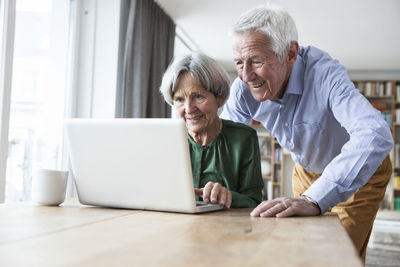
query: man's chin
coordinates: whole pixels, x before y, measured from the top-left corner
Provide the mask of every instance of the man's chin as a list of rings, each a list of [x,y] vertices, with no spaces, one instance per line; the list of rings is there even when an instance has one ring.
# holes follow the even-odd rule
[[[266,93],[259,93],[255,94],[253,93],[252,95],[255,100],[259,102],[263,102],[269,99],[269,95]]]

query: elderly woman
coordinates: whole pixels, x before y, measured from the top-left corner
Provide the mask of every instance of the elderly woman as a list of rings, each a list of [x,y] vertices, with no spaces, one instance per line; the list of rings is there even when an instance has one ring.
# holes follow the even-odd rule
[[[206,55],[194,53],[175,60],[165,72],[160,89],[166,102],[175,108],[175,110],[185,122],[188,131],[188,135],[195,192],[197,196],[201,196],[204,202],[217,203],[227,208],[254,207],[258,205],[262,199],[263,180],[261,174],[259,146],[256,131],[248,126],[219,118],[217,112],[219,107],[223,105],[229,94],[229,79],[227,73],[212,59]]]

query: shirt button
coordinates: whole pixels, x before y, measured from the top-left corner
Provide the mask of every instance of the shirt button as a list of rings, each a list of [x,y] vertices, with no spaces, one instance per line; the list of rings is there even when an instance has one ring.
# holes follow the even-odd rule
[[[283,124],[286,126],[288,126],[288,123],[286,122]]]

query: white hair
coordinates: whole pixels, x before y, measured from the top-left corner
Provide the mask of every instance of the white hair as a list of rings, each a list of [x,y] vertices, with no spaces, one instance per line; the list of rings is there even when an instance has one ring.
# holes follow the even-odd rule
[[[172,106],[173,104],[173,98],[179,78],[184,74],[188,73],[198,80],[204,89],[214,94],[215,97],[222,97],[226,101],[229,95],[230,85],[229,77],[226,71],[213,59],[201,53],[191,53],[179,58],[174,59],[165,72],[161,83],[160,90],[166,102]]]
[[[286,51],[290,46],[292,41],[298,41],[298,35],[296,26],[294,21],[288,12],[281,8],[276,6],[262,6],[254,8],[243,13],[233,26],[233,34],[247,34],[253,32],[260,32],[265,34],[270,40],[271,44],[271,48],[277,55],[280,61],[284,60]]]

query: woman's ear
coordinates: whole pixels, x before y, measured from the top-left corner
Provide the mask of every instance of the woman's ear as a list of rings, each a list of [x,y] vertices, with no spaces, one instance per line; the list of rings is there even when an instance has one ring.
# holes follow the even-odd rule
[[[222,106],[225,100],[225,98],[221,97],[217,97],[217,100],[218,108]]]

